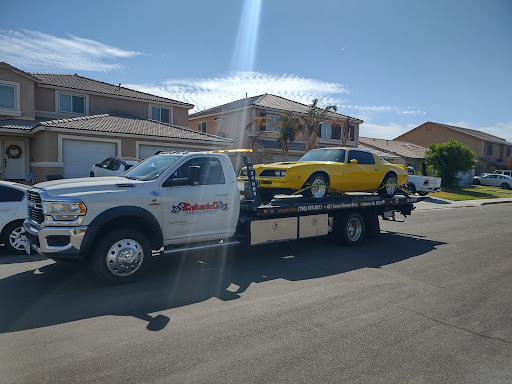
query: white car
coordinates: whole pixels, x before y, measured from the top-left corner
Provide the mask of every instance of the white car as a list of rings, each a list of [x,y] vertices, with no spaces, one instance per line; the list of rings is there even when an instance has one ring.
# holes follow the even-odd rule
[[[91,177],[112,176],[117,176],[123,173],[130,168],[140,162],[140,159],[124,157],[109,157],[100,163],[96,164],[91,167],[90,174]]]
[[[27,190],[31,187],[12,182],[0,181],[0,243],[4,244],[8,251],[13,252],[20,253],[25,251],[24,243],[25,231],[23,226],[23,222],[27,216],[27,209],[26,196]]]
[[[482,175],[473,177],[472,185],[480,185],[495,186],[500,187],[506,189],[510,189],[512,186],[512,177],[504,175],[496,174],[486,174]]]

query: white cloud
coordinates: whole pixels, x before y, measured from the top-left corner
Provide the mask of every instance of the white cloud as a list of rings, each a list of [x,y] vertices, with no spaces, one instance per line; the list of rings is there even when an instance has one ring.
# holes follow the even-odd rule
[[[123,65],[115,62],[116,59],[124,59],[142,54],[137,52],[124,50],[95,41],[70,35],[66,39],[35,31],[24,30],[20,32],[0,30],[0,60],[5,61],[12,65],[33,70],[58,70],[109,71],[123,69]]]
[[[416,127],[416,124],[400,124],[392,122],[386,125],[381,125],[368,123],[364,122],[360,127],[360,136],[384,139],[393,139],[410,130]]]
[[[370,105],[366,106],[356,105],[342,105],[341,107],[345,109],[349,109],[356,110],[362,113],[385,113],[390,112],[403,115],[409,115],[413,116],[418,115],[424,115],[427,113],[416,109],[412,107],[387,106],[380,106]]]
[[[160,84],[125,84],[129,88],[191,103],[195,105],[194,112],[231,102],[245,97],[246,93],[249,97],[267,93],[274,94],[306,104],[310,104],[313,98],[319,98],[322,103],[339,105],[344,95],[349,93],[347,87],[342,84],[332,82],[328,82],[286,74],[282,75],[274,75],[266,73],[252,72],[239,72],[228,75],[199,79],[170,79]]]

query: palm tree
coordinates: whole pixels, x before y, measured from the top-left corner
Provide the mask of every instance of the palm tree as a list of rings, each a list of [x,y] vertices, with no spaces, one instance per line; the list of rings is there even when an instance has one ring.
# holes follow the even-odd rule
[[[329,112],[337,112],[337,106],[333,105],[329,105],[323,108],[319,108],[319,99],[315,98],[309,106],[306,116],[302,118],[303,124],[306,129],[307,134],[308,138],[307,139],[306,152],[316,147],[318,140],[318,131],[320,123],[326,120]]]
[[[293,112],[287,111],[280,115],[278,121],[277,126],[279,126],[279,131],[277,134],[277,142],[280,148],[282,148],[282,155],[283,161],[287,161],[288,157],[288,143],[293,141],[299,138],[304,131],[304,126],[301,118],[296,115]]]
[[[258,126],[269,126],[271,130],[267,131],[265,130],[261,130],[254,136],[250,137],[251,145],[255,157],[252,161],[258,162],[260,161],[258,153],[254,151],[255,141],[262,136],[272,137],[276,137],[276,133],[273,131],[275,126],[277,126],[277,123],[275,123],[269,118],[265,116],[257,117],[250,120],[246,126],[246,129],[250,129],[254,123]]]
[[[330,120],[329,122],[333,127],[336,126],[340,126],[342,127],[341,140],[341,146],[345,146],[349,139],[350,127],[349,121],[349,117],[347,116],[345,120],[340,119]]]

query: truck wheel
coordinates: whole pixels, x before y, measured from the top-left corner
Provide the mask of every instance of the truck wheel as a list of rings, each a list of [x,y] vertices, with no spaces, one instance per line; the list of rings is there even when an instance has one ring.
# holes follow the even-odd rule
[[[472,182],[473,185],[480,185],[481,183],[478,179],[474,179]]]
[[[506,189],[510,189],[510,188],[509,184],[505,183],[502,183],[501,186],[501,188]]]
[[[14,253],[25,253],[25,249],[24,245],[22,241],[25,234],[25,230],[23,226],[23,221],[15,221],[5,226],[2,237],[0,242],[4,244],[8,251]]]
[[[421,196],[425,196],[428,195],[429,192],[419,192],[417,193]]]
[[[93,249],[92,258],[93,269],[99,278],[105,281],[113,283],[125,283],[134,281],[141,277],[148,269],[150,265],[152,256],[151,246],[147,238],[137,230],[129,229],[118,229],[108,234],[98,241],[98,245]]]
[[[317,173],[310,176],[303,187],[312,186],[303,192],[303,197],[316,198],[322,198],[327,195],[329,182],[327,177],[323,174]]]
[[[392,197],[395,195],[397,188],[397,176],[393,173],[388,173],[384,178],[380,187],[378,191],[378,194],[384,197]]]
[[[338,234],[342,243],[349,246],[353,246],[359,244],[362,240],[364,236],[365,232],[365,225],[364,220],[361,214],[355,212],[345,216],[341,216],[338,229]]]
[[[408,183],[407,185],[407,189],[408,189],[411,195],[413,195],[417,193],[416,188],[414,184],[412,183]]]

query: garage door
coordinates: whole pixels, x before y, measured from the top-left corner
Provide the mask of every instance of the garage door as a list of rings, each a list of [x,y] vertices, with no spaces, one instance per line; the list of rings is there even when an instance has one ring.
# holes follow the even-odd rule
[[[116,155],[116,144],[92,141],[63,140],[63,150],[64,178],[88,177],[91,166],[102,161],[108,157]]]
[[[154,155],[155,155],[156,152],[161,151],[184,151],[188,149],[181,149],[169,147],[152,146],[146,145],[140,145],[139,150],[139,156],[141,159],[145,159]]]

